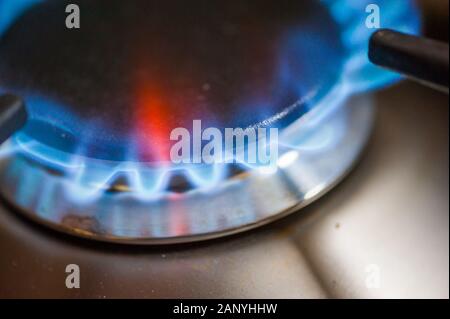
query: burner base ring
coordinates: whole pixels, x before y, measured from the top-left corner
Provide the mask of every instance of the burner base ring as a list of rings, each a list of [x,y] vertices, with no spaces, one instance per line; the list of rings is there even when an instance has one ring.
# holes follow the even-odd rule
[[[121,195],[110,194],[92,203],[74,203],[65,199],[62,190],[63,178],[21,156],[13,155],[0,160],[0,194],[21,213],[35,221],[59,231],[80,237],[101,241],[125,244],[145,244],[149,245],[182,243],[198,241],[221,237],[246,231],[269,223],[293,213],[315,201],[340,182],[353,167],[367,142],[372,128],[373,114],[372,100],[368,94],[350,99],[320,120],[320,129],[315,129],[313,134],[298,148],[292,149],[280,155],[277,172],[266,172],[254,170],[224,181],[211,190],[198,190],[185,194],[173,194],[163,198],[140,201]],[[324,143],[325,136],[333,137],[332,143]],[[35,185],[33,193],[30,185]],[[51,183],[42,183],[51,179]],[[55,188],[49,191],[49,187]]]

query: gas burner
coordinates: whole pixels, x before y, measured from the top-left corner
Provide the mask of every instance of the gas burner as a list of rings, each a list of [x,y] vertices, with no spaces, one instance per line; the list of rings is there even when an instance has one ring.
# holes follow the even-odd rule
[[[361,19],[370,0],[350,5],[348,1],[241,1],[237,3],[221,1],[107,1],[78,1],[83,13],[81,30],[64,29],[66,1],[30,1],[27,7],[0,1],[0,11],[11,13],[0,26],[0,89],[21,95],[26,101],[30,118],[28,125],[0,150],[0,182],[2,195],[22,213],[55,229],[80,236],[104,241],[153,244],[187,242],[217,237],[250,229],[282,217],[314,201],[339,182],[351,168],[370,135],[372,108],[370,94],[359,94],[394,81],[394,76],[370,65],[366,58],[366,46],[371,32]],[[195,118],[220,129],[231,127],[267,127],[280,129],[278,161],[272,166],[249,166],[242,162],[193,165],[176,165],[167,161],[168,139],[172,127],[190,127]],[[409,1],[378,1],[390,14],[386,26],[414,34],[418,28],[417,10]]]

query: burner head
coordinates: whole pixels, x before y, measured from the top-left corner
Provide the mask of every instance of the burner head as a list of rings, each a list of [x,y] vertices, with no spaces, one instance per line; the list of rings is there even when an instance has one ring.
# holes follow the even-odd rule
[[[311,109],[338,80],[341,75],[346,51],[340,39],[339,27],[325,7],[315,0],[303,1],[282,0],[278,1],[222,1],[198,0],[194,2],[182,0],[154,1],[142,0],[126,1],[80,0],[81,29],[68,30],[65,25],[67,1],[49,1],[33,6],[11,25],[0,41],[0,86],[21,94],[27,99],[31,120],[25,132],[31,137],[59,150],[95,158],[120,161],[127,160],[154,162],[167,160],[171,130],[178,127],[191,128],[193,120],[202,120],[204,127],[231,128],[245,128],[256,126],[285,127]]]

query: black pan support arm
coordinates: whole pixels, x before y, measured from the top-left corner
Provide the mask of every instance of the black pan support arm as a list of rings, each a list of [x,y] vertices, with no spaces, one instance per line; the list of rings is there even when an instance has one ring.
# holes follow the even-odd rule
[[[28,118],[26,109],[24,104],[22,100],[15,96],[9,94],[0,96],[0,145],[4,142],[16,132],[22,128],[26,123]]]
[[[371,62],[377,65],[402,74],[421,83],[432,87],[447,93],[449,92],[449,44],[422,37],[405,34],[387,29],[383,29],[374,33],[370,39],[369,50],[369,58]]]

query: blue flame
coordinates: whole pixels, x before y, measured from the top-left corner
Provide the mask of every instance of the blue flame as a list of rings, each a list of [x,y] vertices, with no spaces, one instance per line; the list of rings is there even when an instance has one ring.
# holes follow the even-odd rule
[[[41,2],[43,0],[0,0],[0,36],[3,35],[6,30],[16,21],[19,16],[25,12],[31,7]]]
[[[351,95],[385,86],[398,80],[398,76],[371,65],[367,58],[367,43],[372,31],[366,27],[365,20],[367,16],[365,11],[366,5],[375,3],[381,7],[382,27],[391,28],[410,33],[419,33],[420,25],[418,10],[414,2],[406,0],[323,0],[322,3],[329,8],[330,13],[341,28],[341,40],[348,52],[340,77],[319,101],[314,101],[314,107],[300,119],[301,125],[294,123],[292,127],[297,127],[294,134],[289,134],[290,127],[280,139],[280,148],[288,155],[280,157],[280,161],[289,161],[292,157],[288,150],[297,150],[301,155],[310,152],[324,152],[334,144],[344,132],[346,125],[344,116],[339,126],[327,127],[327,118],[335,113]],[[130,161],[108,161],[91,159],[55,148],[39,142],[20,131],[11,141],[0,150],[0,159],[18,153],[66,176],[65,195],[79,203],[87,203],[100,199],[110,187],[112,182],[122,175],[133,192],[133,196],[145,201],[170,193],[169,184],[173,176],[183,176],[195,188],[210,191],[227,176],[229,167],[221,162],[210,166],[188,166],[178,167],[166,166],[158,167]],[[0,37],[17,18],[30,7],[40,2],[39,0],[0,0]],[[41,175],[22,176],[23,183],[18,187],[17,196],[19,203],[25,203],[29,197],[29,193],[40,187]],[[64,108],[40,97],[28,97],[45,110],[57,109],[64,110]],[[24,160],[14,161],[6,175],[15,176],[23,174],[23,165],[28,165]],[[50,197],[54,197],[52,182],[48,181],[46,187],[47,199],[42,199],[42,205],[50,205]],[[291,70],[284,70],[281,76],[290,77]],[[59,121],[64,122],[64,113],[58,111]],[[311,132],[315,132],[315,140],[309,138]],[[293,41],[297,46],[299,41]]]
[[[380,8],[381,28],[387,28],[394,29],[398,31],[417,35],[421,28],[419,10],[414,0],[379,0],[375,1],[371,0],[322,0],[323,3],[328,6],[331,13],[335,19],[342,27],[342,41],[351,53],[346,66],[344,80],[350,84],[353,93],[366,91],[383,87],[398,81],[400,77],[396,74],[381,69],[371,64],[368,59],[368,40],[373,30],[366,28],[366,20],[368,16],[366,9],[368,5],[375,4]]]

